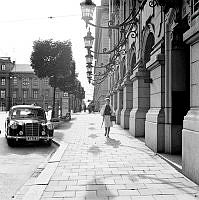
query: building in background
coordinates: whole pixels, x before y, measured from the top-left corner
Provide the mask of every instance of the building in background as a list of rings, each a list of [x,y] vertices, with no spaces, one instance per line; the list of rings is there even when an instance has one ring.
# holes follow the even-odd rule
[[[184,174],[199,184],[199,170],[198,166],[199,160],[199,150],[198,146],[199,140],[199,72],[198,68],[199,54],[199,28],[198,24],[199,18],[199,0],[174,0],[170,1],[162,0],[109,0],[108,4],[109,12],[108,18],[106,24],[117,25],[119,27],[118,31],[110,28],[109,35],[109,50],[116,48],[113,65],[114,70],[111,71],[108,76],[108,87],[112,105],[116,111],[117,121],[124,129],[128,129],[133,136],[145,138],[145,144],[155,152],[159,152],[182,155],[182,167]],[[107,34],[100,29],[96,29],[96,35],[101,35],[97,39],[97,44],[107,43]],[[107,57],[97,57],[96,64]],[[95,85],[95,95],[98,90],[104,91]],[[96,23],[101,20],[100,15],[97,15]],[[96,50],[101,50],[101,46],[99,45]],[[119,42],[124,40],[124,44]]]
[[[0,76],[0,110],[3,111],[9,110],[10,107],[14,105],[25,104],[36,104],[42,107],[47,110],[52,109],[53,99],[53,88],[49,84],[49,78],[40,79],[35,75],[34,71],[30,65],[26,64],[17,64],[11,61],[10,57],[4,57],[0,59],[0,68],[1,71]],[[56,116],[62,115],[62,101],[64,101],[65,109],[67,106],[68,111],[73,110],[73,112],[79,112],[82,104],[82,101],[85,97],[85,93],[83,88],[80,82],[77,78],[76,83],[77,87],[73,94],[67,94],[63,92],[56,88],[55,96],[55,100]],[[69,104],[66,106],[66,102]]]
[[[8,110],[11,104],[11,99],[10,97],[11,93],[10,88],[11,80],[10,75],[12,70],[14,66],[14,65],[13,61],[12,63],[10,57],[0,57],[0,110],[3,111]]]
[[[97,83],[94,88],[93,98],[95,106],[95,111],[99,111],[101,107],[105,102],[105,98],[108,94],[108,78],[104,78],[106,79],[102,81],[98,81],[98,85]],[[108,29],[104,29],[96,28],[95,33],[95,40],[94,51],[97,52],[103,52],[103,49],[109,49],[109,42]],[[99,5],[96,10],[96,24],[100,26],[106,26],[109,17],[108,0],[103,0],[100,7]],[[109,56],[104,54],[100,54],[94,53],[95,64],[94,71],[95,76],[93,77],[96,79],[103,79],[103,75],[99,75],[104,73],[106,71],[103,67],[103,65],[107,63],[109,58]]]
[[[25,104],[32,104],[34,103],[46,109],[52,107],[53,95],[53,89],[49,84],[49,78],[40,79],[35,75],[34,71],[30,65],[26,64],[15,64],[11,72],[11,76],[10,89],[12,95],[11,97],[12,101],[12,105]],[[56,104],[60,105],[61,103],[61,99],[64,93],[57,89],[55,94]]]

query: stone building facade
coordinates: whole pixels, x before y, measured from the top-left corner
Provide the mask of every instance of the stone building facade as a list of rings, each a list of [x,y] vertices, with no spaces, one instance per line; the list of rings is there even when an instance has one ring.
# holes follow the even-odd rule
[[[49,80],[48,78],[40,79],[35,75],[34,71],[30,65],[26,64],[15,64],[12,70],[11,71],[11,80],[10,87],[12,101],[12,105],[25,104],[31,104],[35,103],[47,109],[52,106],[53,96],[53,88],[49,86]],[[55,95],[56,99],[56,104],[60,105],[62,96],[63,95],[61,91],[57,90]]]
[[[103,78],[103,76],[99,75],[104,73],[105,69],[104,70],[103,65],[107,63],[109,58],[108,55],[102,54],[94,53],[95,65],[94,70],[94,83],[96,82],[94,89],[93,98],[95,106],[95,111],[99,111],[101,107],[105,102],[105,98],[108,94],[108,78],[104,78],[106,79],[102,81],[99,80]],[[95,35],[95,37],[94,52],[103,52],[103,49],[109,49],[109,42],[108,29],[104,29],[96,28]],[[100,26],[106,26],[109,16],[108,1],[106,0],[101,1],[101,6],[98,6],[96,10],[96,24]]]
[[[9,57],[7,58],[0,58],[0,65],[1,69],[0,78],[1,83],[0,86],[0,96],[1,94],[0,103],[0,107],[1,111],[8,110],[11,106],[15,105],[24,104],[35,104],[39,105],[47,110],[47,109],[52,108],[53,98],[53,88],[49,84],[49,78],[40,79],[35,75],[34,71],[30,65],[26,64],[17,64],[11,61]],[[80,111],[82,103],[82,96],[81,98],[76,95],[72,94],[67,94],[69,105],[67,106],[69,110],[73,110],[74,113]],[[66,94],[65,94],[57,88],[55,94],[55,104],[56,110],[61,110],[63,97],[66,97]],[[80,89],[81,85],[79,80],[76,80],[78,86]]]
[[[109,92],[115,112],[116,110],[117,121],[124,129],[128,129],[131,134],[136,137],[144,137],[146,145],[155,152],[162,152],[170,154],[182,154],[182,167],[184,174],[199,184],[199,150],[198,146],[199,140],[199,69],[198,65],[199,55],[199,0],[110,0],[109,1],[109,20],[112,24],[120,26],[119,31],[110,29],[109,39],[110,49],[119,44],[121,37],[126,37],[125,41],[116,51],[115,62],[113,62],[114,69],[109,75],[109,81],[110,85]]]
[[[8,110],[11,104],[11,100],[10,95],[11,95],[10,84],[11,84],[10,73],[13,68],[14,64],[11,60],[10,57],[0,57],[0,111],[3,111]]]

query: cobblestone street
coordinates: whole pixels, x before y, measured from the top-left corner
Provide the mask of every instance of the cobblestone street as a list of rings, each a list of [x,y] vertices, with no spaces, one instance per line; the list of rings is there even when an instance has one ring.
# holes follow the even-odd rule
[[[75,114],[70,129],[65,130],[64,137],[70,139],[70,143],[65,140],[65,149],[61,158],[47,184],[37,186],[43,188],[40,197],[41,200],[85,199],[89,199],[93,200],[97,199],[104,200],[112,199],[117,200],[163,200],[185,200],[198,199],[199,187],[180,173],[147,147],[144,142],[131,136],[127,130],[123,130],[117,124],[112,128],[110,134],[110,138],[104,137],[104,130],[101,126],[101,116],[98,114]],[[29,192],[23,199],[30,198],[31,191],[36,185],[30,188]],[[31,199],[37,199],[33,197]]]

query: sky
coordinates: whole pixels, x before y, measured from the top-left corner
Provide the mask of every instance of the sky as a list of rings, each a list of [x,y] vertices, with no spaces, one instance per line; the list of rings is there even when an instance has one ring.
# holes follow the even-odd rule
[[[0,57],[6,56],[11,57],[11,60],[16,62],[16,64],[30,64],[30,56],[32,51],[33,41],[40,39],[44,40],[49,39],[64,41],[71,40],[72,44],[73,58],[76,63],[76,70],[78,74],[78,78],[85,90],[86,94],[86,100],[93,98],[93,86],[88,83],[86,75],[86,62],[85,55],[88,53],[84,47],[83,37],[86,36],[88,30],[86,28],[85,23],[81,18],[81,11],[80,4],[81,0],[16,0],[7,0],[5,1],[1,1],[0,24]],[[100,5],[100,0],[92,0],[96,5]],[[94,37],[94,32],[91,33]],[[48,17],[54,17],[51,19]]]

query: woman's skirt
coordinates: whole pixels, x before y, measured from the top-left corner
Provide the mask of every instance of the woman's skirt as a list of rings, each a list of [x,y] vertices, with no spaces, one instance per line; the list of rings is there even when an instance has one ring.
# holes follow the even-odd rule
[[[105,115],[104,118],[104,126],[107,127],[112,127],[113,125],[111,120],[110,119],[110,115]]]

